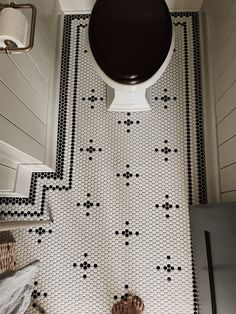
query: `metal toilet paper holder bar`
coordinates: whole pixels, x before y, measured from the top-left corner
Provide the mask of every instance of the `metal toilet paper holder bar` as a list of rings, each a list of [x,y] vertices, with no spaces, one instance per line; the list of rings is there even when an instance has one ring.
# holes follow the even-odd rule
[[[15,44],[15,43],[9,40],[7,40],[5,41],[6,47],[4,48],[0,48],[0,52],[10,54],[8,53],[15,52],[25,52],[29,51],[33,48],[34,42],[35,29],[36,19],[37,10],[35,6],[31,4],[16,4],[12,2],[9,4],[1,4],[0,2],[0,10],[6,8],[10,7],[16,9],[30,9],[32,10],[31,19],[30,34],[29,38],[29,42],[27,46],[26,47],[18,48]]]

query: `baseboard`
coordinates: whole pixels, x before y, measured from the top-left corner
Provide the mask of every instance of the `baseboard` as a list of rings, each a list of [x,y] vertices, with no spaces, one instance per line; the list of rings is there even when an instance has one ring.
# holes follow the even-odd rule
[[[35,172],[52,172],[53,170],[47,166],[42,164],[31,164],[25,165],[19,164],[17,168],[15,184],[15,187],[13,191],[8,192],[4,191],[0,191],[0,197],[27,197],[29,196],[30,188],[32,173]]]
[[[60,81],[61,57],[62,48],[63,20],[64,15],[61,9],[59,2],[55,2],[55,20],[51,23],[53,23],[53,32],[55,35],[55,40],[53,44],[53,53],[51,63],[50,75],[49,98],[48,102],[47,123],[46,135],[45,160],[45,164],[49,167],[55,171],[56,165],[57,136],[58,126],[58,115],[59,103]]]
[[[4,165],[8,166],[8,162],[12,164],[12,163],[17,164],[21,163],[24,164],[41,164],[42,162],[31,156],[21,151],[7,143],[1,140],[0,141],[0,157],[5,159],[6,164]]]
[[[204,124],[205,138],[206,169],[207,180],[208,202],[211,203],[220,202],[220,185],[219,162],[219,155],[217,141],[217,130],[215,100],[213,81],[213,76],[212,67],[210,62],[211,58],[208,43],[208,34],[206,17],[204,12],[200,11],[200,33],[201,55],[201,62],[202,82],[203,90],[202,88],[203,98]]]
[[[192,11],[199,11],[202,5],[203,1],[204,0],[166,0],[166,2],[170,10],[175,10]]]
[[[67,14],[70,14],[81,13],[81,11],[86,11],[83,13],[87,13],[91,11],[93,7],[96,0],[79,0],[81,1],[75,0],[60,0],[61,7],[63,12]],[[203,0],[166,0],[166,2],[170,10],[172,11],[176,10],[177,11],[199,11],[202,5]]]

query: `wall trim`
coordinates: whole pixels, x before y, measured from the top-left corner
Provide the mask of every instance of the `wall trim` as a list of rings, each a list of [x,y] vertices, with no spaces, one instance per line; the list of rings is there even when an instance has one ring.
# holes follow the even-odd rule
[[[75,0],[59,0],[61,5],[61,8],[64,13],[69,14],[81,13],[81,11],[87,11],[89,12],[84,12],[82,13],[86,13],[90,12],[96,0],[79,0],[81,1]],[[202,5],[203,1],[204,0],[166,0],[166,2],[170,10],[172,11],[176,10],[177,11],[199,11]]]
[[[206,14],[202,11],[200,11],[200,29],[201,61],[202,83],[203,88],[202,89],[203,100],[204,120],[205,146],[206,176],[207,182],[208,201],[211,203],[220,202],[221,197],[220,194],[220,184],[219,161],[219,156],[217,140],[217,131],[216,116],[215,99],[213,81],[213,73],[211,60],[210,49],[208,42],[208,32]]]
[[[58,120],[59,101],[60,83],[60,78],[62,46],[63,22],[64,15],[61,9],[59,2],[57,1],[55,4],[55,10],[54,10],[56,18],[53,22],[53,32],[55,35],[55,40],[53,44],[53,51],[51,63],[50,76],[49,94],[48,101],[48,107],[46,128],[45,153],[44,163],[49,167],[55,171],[56,167],[56,158],[57,142]]]
[[[170,10],[185,10],[189,11],[189,10],[193,11],[200,10],[201,6],[202,6],[203,0],[166,0],[166,2]]]

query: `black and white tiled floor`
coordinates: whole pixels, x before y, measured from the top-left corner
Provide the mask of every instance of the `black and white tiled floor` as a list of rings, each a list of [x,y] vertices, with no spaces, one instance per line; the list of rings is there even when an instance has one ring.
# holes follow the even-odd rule
[[[206,203],[206,194],[201,89],[198,23],[198,14],[189,13],[172,13],[176,37],[175,51],[169,66],[163,76],[152,88],[152,111],[144,113],[111,113],[106,110],[106,87],[94,70],[88,56],[85,40],[85,35],[89,15],[71,15],[65,16],[61,79],[57,164],[56,173],[33,173],[29,199],[0,198],[0,214],[4,219],[29,218],[46,218],[46,204],[50,203],[54,220],[53,225],[13,232],[17,242],[17,261],[19,266],[39,258],[41,263],[28,313],[37,313],[35,306],[39,303],[49,314],[108,314],[114,301],[125,297],[128,292],[137,293],[145,302],[147,314],[197,314],[196,295],[192,265],[188,207],[193,203]]]

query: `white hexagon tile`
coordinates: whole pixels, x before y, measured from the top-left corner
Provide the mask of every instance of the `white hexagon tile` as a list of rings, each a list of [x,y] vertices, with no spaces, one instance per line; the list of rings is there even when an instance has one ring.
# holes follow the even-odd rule
[[[137,294],[144,300],[147,314],[197,314],[197,299],[192,259],[188,209],[191,204],[206,202],[206,194],[200,64],[198,14],[189,12],[172,13],[176,37],[175,51],[166,72],[152,88],[152,111],[143,113],[120,113],[108,112],[106,106],[106,87],[93,68],[86,49],[85,35],[90,15],[65,15],[60,94],[57,162],[56,173],[33,173],[29,198],[0,198],[0,214],[3,219],[40,219],[46,217],[46,203],[51,205],[54,224],[13,232],[17,243],[17,267],[36,259],[41,261],[28,313],[37,313],[38,304],[49,314],[108,314],[114,302],[126,297],[128,292]]]

